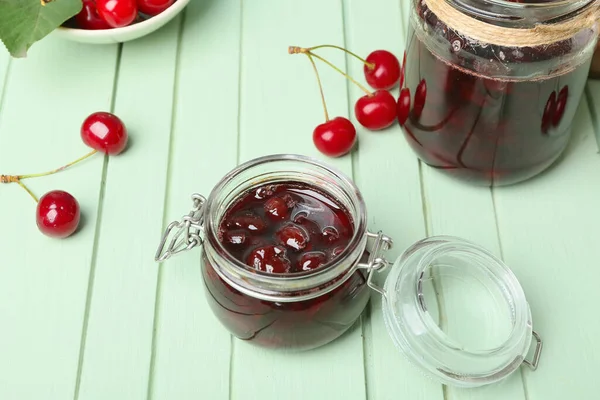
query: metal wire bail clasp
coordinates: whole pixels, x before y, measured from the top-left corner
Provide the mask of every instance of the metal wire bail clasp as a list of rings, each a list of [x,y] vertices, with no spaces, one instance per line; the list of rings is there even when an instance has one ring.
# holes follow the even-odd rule
[[[376,234],[367,231],[367,238],[375,241],[370,248],[370,255],[367,263],[359,263],[358,268],[367,270],[367,286],[376,291],[385,297],[386,293],[384,289],[380,287],[373,282],[374,272],[380,272],[386,269],[391,263],[384,257],[384,253],[393,247],[393,242],[391,238],[385,235],[380,231]]]
[[[179,221],[174,221],[169,224],[163,235],[155,257],[155,261],[161,262],[180,252],[189,250],[198,245],[202,244],[202,239],[200,235],[204,231],[203,222],[203,215],[206,198],[199,194],[192,194],[193,207],[189,214],[185,216]],[[165,251],[165,246],[174,228],[176,230]]]

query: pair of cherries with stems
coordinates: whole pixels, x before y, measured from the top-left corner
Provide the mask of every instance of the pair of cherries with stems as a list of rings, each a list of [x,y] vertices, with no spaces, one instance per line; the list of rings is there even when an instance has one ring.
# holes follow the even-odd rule
[[[320,45],[308,48],[293,46],[288,47],[288,54],[305,54],[312,64],[318,84],[325,115],[325,122],[317,126],[313,132],[313,143],[320,152],[330,157],[340,157],[350,152],[357,140],[356,130],[353,124],[349,119],[340,116],[330,119],[327,109],[323,88],[314,58],[323,62],[341,74],[366,93],[356,101],[354,110],[357,121],[365,128],[374,131],[386,129],[394,123],[398,115],[398,103],[389,91],[398,84],[403,86],[405,55],[402,65],[394,54],[386,50],[376,50],[372,52],[364,59],[356,54],[342,47],[333,45]],[[364,64],[363,71],[365,79],[371,88],[375,89],[374,93],[326,59],[313,51],[321,48],[333,48],[343,51],[359,60]]]
[[[80,132],[81,138],[85,144],[93,149],[92,151],[74,161],[59,168],[43,173],[20,175],[0,175],[0,183],[15,183],[19,185],[37,202],[36,215],[36,221],[38,229],[47,236],[55,238],[65,238],[72,235],[78,228],[80,220],[80,205],[74,196],[64,190],[55,190],[48,192],[38,199],[23,181],[34,178],[40,178],[58,173],[98,153],[102,153],[112,156],[120,154],[126,147],[128,140],[128,132],[122,120],[112,113],[104,112],[95,112],[88,116],[81,126]]]

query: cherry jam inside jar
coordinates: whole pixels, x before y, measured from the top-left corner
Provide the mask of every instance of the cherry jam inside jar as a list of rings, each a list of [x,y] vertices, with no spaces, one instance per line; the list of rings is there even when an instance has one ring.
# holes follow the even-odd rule
[[[321,346],[339,337],[356,322],[371,297],[365,267],[368,256],[365,206],[359,191],[350,180],[337,172],[311,159],[293,155],[283,155],[256,159],[234,170],[217,185],[204,205],[202,271],[208,301],[217,319],[237,338],[264,347],[306,350]]]
[[[405,73],[405,86],[410,92],[411,101],[409,119],[402,125],[405,136],[413,149],[426,164],[462,179],[481,185],[496,186],[512,184],[531,178],[546,169],[561,155],[569,140],[573,120],[584,89],[598,35],[597,6],[590,1],[569,2],[524,0],[520,1],[492,0],[485,2],[470,0],[414,0],[409,25]],[[537,29],[547,29],[549,33],[549,40],[544,40],[544,33],[532,34]],[[580,18],[581,22],[575,30],[572,23]]]

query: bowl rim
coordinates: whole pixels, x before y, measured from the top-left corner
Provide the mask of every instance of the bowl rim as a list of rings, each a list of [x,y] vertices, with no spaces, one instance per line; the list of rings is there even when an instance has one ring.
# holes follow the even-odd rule
[[[104,37],[109,38],[121,35],[130,34],[142,30],[147,27],[160,24],[162,22],[166,22],[180,12],[189,4],[190,0],[176,0],[170,7],[161,13],[146,20],[126,26],[118,28],[96,30],[76,28],[61,26],[57,27],[56,30],[63,34],[100,38]]]

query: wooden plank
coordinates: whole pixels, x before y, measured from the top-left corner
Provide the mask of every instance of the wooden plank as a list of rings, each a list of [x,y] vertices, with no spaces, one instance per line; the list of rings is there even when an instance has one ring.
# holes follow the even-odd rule
[[[0,398],[14,400],[61,400],[73,398],[84,317],[103,161],[101,156],[97,156],[59,174],[26,182],[38,196],[55,189],[67,190],[77,198],[81,206],[82,222],[79,232],[65,240],[47,238],[38,231],[35,222],[35,202],[16,185],[0,186],[0,202],[5,211],[2,217],[3,234],[0,243],[0,318],[3,327],[0,333]],[[18,174],[40,172],[61,166],[89,151],[80,139],[79,130],[84,118],[92,112],[109,108],[112,92],[116,58],[116,46],[91,47],[48,37],[31,49],[27,59],[12,60],[0,117],[0,174]],[[5,65],[7,59],[2,55],[0,64]]]
[[[343,44],[342,8],[340,2],[324,2],[317,0],[301,2],[285,2],[271,0],[259,2],[245,2],[243,10],[243,41],[241,89],[241,160],[276,153],[298,153],[318,157],[350,174],[352,170],[350,155],[336,160],[327,159],[320,155],[312,143],[312,130],[320,123],[324,121],[316,81],[309,62],[303,55],[287,55],[287,46],[292,45],[307,47],[323,43]],[[283,392],[288,399],[303,399],[331,397],[349,399],[362,399],[365,395],[361,330],[358,324],[353,329],[335,341],[315,351],[296,353],[264,350],[238,340],[233,341],[232,399],[267,399],[280,397]],[[331,117],[348,114],[347,91],[345,79],[323,64],[319,64],[329,111]],[[345,70],[343,54],[334,54],[328,59]]]
[[[576,398],[588,398],[600,388],[595,374],[600,356],[600,349],[594,345],[600,333],[600,324],[594,317],[595,303],[589,299],[597,290],[597,284],[600,279],[600,271],[597,267],[600,256],[597,227],[600,223],[600,208],[597,203],[600,196],[599,173],[600,159],[586,99],[580,104],[573,128],[574,135],[561,161],[544,174],[523,184],[495,190],[501,241],[506,262],[514,270],[524,289],[531,307],[534,327],[544,339],[544,349],[538,371],[524,370],[529,400]]]
[[[422,202],[418,160],[408,145],[399,126],[396,124],[382,132],[372,132],[365,129],[353,118],[359,132],[359,149],[355,171],[355,178],[365,197],[370,214],[369,226],[372,231],[382,230],[394,239],[394,247],[388,256],[392,261],[407,247],[426,236]],[[429,380],[407,362],[394,345],[385,328],[381,308],[381,297],[374,292],[370,306],[370,313],[365,316],[365,352],[368,399],[394,399],[398,398],[435,400],[443,397],[441,386]],[[405,47],[407,8],[402,10],[401,3],[407,6],[411,2],[391,2],[384,0],[373,0],[350,1],[344,1],[346,41],[347,48],[363,57],[377,49],[385,49],[394,53],[401,62]],[[349,72],[362,83],[366,84],[361,63],[352,57],[348,57]],[[352,84],[349,89],[351,106],[364,93]],[[391,91],[396,99],[399,91],[397,87]],[[381,285],[387,273],[377,279]],[[369,24],[365,21],[378,21]]]
[[[237,162],[240,25],[241,21],[239,0],[223,0],[211,2],[191,2],[186,12],[179,60],[175,118],[172,143],[168,192],[166,200],[166,223],[179,218],[188,212],[191,206],[190,194],[198,192],[208,196],[212,188]],[[213,315],[205,297],[205,288],[200,271],[199,258],[200,248],[172,258],[162,264],[156,331],[156,353],[151,400],[202,399],[220,400],[229,398],[230,334]],[[151,243],[158,245],[158,235]]]
[[[127,125],[130,135],[130,144],[123,154],[109,158],[101,217],[93,283],[79,394],[79,400],[125,398],[133,400],[146,399],[151,360],[155,301],[158,267],[152,262],[158,234],[162,228],[171,123],[171,116],[179,22],[179,18],[146,38],[124,44],[116,91],[115,112]]]

